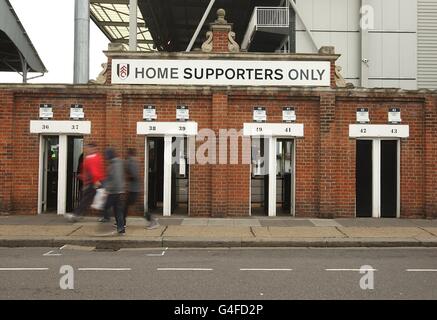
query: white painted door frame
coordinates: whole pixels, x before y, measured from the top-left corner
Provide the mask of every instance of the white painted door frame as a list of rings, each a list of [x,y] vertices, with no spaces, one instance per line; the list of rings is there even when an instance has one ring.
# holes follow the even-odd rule
[[[47,178],[46,174],[47,168],[47,156],[46,152],[47,146],[46,137],[52,136],[53,137],[58,137],[59,141],[58,160],[58,178],[57,201],[57,215],[63,215],[66,213],[67,183],[67,171],[68,135],[64,134],[54,134],[44,135],[40,134],[39,161],[39,168],[38,191],[38,214],[41,214],[46,211],[47,199],[46,189],[47,187]]]

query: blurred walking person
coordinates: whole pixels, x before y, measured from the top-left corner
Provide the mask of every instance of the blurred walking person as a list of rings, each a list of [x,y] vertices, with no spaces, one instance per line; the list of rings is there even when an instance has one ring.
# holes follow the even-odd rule
[[[127,158],[125,164],[125,168],[127,183],[127,194],[126,201],[124,209],[124,225],[126,225],[127,215],[128,215],[129,207],[134,205],[138,198],[140,190],[140,186],[139,169],[138,161],[136,159],[136,150],[133,148],[129,148],[127,151]]]
[[[105,187],[107,195],[107,198],[104,210],[105,214],[105,217],[109,217],[112,208],[115,217],[117,228],[117,233],[121,235],[125,234],[125,224],[123,214],[123,210],[122,206],[121,197],[124,192],[124,172],[123,161],[117,157],[116,153],[113,148],[108,148],[105,152],[105,159],[109,162],[107,173],[107,177],[105,181]]]
[[[74,222],[82,219],[85,213],[90,207],[93,202],[97,189],[102,187],[103,182],[105,178],[104,162],[100,152],[98,154],[97,145],[93,143],[85,144],[85,157],[83,161],[83,169],[81,175],[83,183],[83,187],[79,204],[72,214],[66,214],[65,216],[69,221]]]

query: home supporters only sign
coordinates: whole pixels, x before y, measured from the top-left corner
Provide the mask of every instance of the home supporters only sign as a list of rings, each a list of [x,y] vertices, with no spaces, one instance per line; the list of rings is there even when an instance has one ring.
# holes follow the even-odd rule
[[[119,84],[175,85],[197,85],[222,86],[330,86],[330,61],[290,61],[232,60],[196,60],[138,59],[114,59],[112,70],[112,84]]]

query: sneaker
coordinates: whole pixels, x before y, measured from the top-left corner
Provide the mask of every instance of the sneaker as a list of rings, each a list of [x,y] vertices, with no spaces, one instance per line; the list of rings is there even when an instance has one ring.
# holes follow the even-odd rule
[[[125,235],[126,233],[124,229],[123,230],[117,231],[117,234],[121,236]]]
[[[105,218],[101,218],[97,221],[103,223],[110,222],[110,219]]]
[[[159,223],[155,221],[153,221],[150,225],[146,227],[147,230],[151,230],[156,229],[159,227]]]

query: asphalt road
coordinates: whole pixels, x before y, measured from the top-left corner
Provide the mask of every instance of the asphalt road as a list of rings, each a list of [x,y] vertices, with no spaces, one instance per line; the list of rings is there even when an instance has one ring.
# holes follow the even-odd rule
[[[0,248],[0,299],[154,299],[171,300],[175,299],[266,300],[323,299],[419,299],[424,300],[437,299],[437,249],[304,249],[193,249],[144,249],[107,252],[69,248]],[[60,273],[61,266],[71,266],[70,273]],[[60,280],[64,284],[74,285],[74,289],[61,289]],[[373,289],[362,290],[360,283],[371,287],[373,274]],[[364,265],[366,270],[360,273]]]

